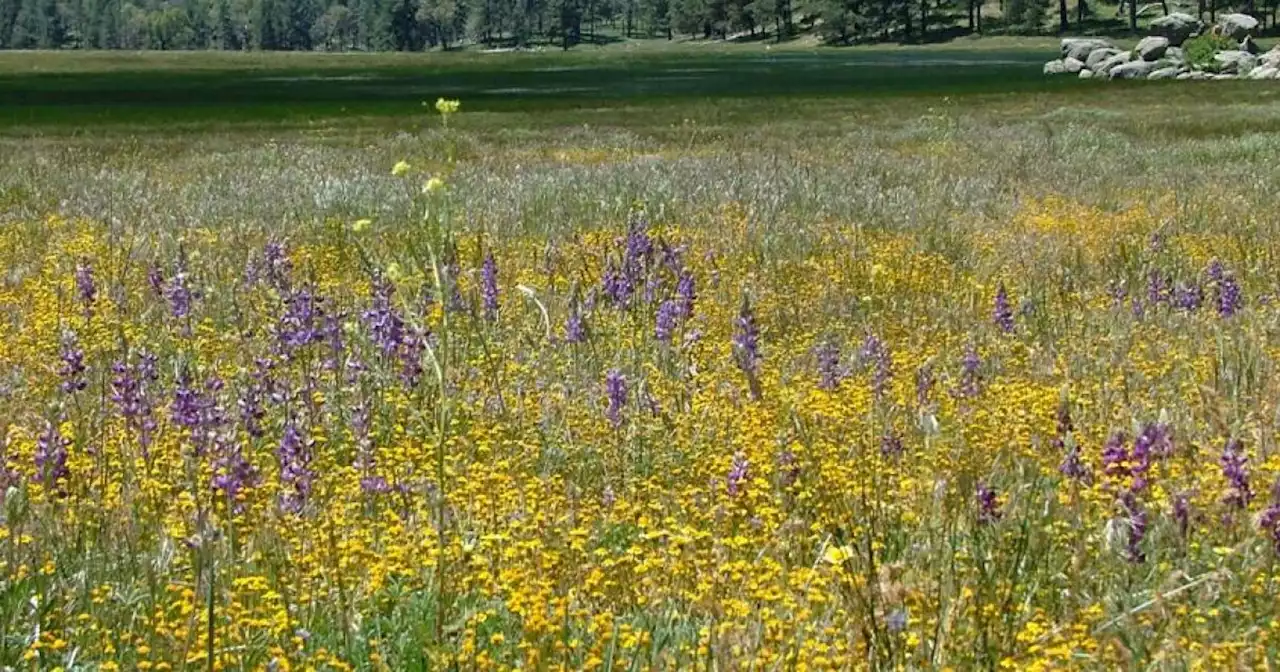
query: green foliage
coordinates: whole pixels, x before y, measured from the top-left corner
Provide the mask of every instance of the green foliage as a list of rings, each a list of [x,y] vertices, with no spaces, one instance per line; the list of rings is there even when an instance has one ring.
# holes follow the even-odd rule
[[[1212,32],[1208,32],[1199,36],[1187,40],[1183,46],[1185,58],[1189,64],[1202,67],[1210,65],[1214,62],[1214,55],[1220,51],[1235,49],[1239,47],[1227,37]]]

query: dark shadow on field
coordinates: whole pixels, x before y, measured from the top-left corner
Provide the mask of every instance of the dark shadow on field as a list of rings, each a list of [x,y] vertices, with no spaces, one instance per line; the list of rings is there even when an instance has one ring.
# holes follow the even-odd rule
[[[91,74],[13,74],[0,76],[0,125],[96,124],[100,122],[177,123],[323,119],[347,116],[422,114],[422,101],[445,97],[462,99],[470,111],[529,111],[609,105],[646,106],[674,100],[757,99],[784,104],[788,96],[850,98],[877,96],[1031,92],[1057,90],[1079,84],[1040,74],[1046,55],[1037,50],[943,50],[827,50],[778,52],[689,54],[620,58],[553,57],[548,54],[516,54],[449,63],[425,57],[420,65],[328,67],[222,71],[115,71]]]

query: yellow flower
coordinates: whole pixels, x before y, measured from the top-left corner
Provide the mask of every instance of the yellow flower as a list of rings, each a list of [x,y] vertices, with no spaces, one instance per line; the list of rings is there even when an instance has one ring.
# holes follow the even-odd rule
[[[460,107],[460,101],[456,100],[451,100],[441,97],[436,101],[435,106],[436,110],[442,115],[447,116],[457,112]]]
[[[424,183],[422,190],[424,194],[434,193],[444,188],[445,186],[444,180],[437,176],[433,176]]]
[[[842,564],[853,556],[853,550],[850,545],[838,546],[840,547],[832,546],[828,547],[824,553],[823,560],[828,563],[835,565]]]
[[[368,228],[372,224],[372,220],[366,218],[357,220],[352,224],[352,230],[357,233],[361,232]]]
[[[386,269],[386,276],[393,281],[397,281],[403,277],[403,272],[400,266],[397,262],[391,262]]]
[[[402,159],[394,165],[391,172],[395,176],[402,176],[408,173],[411,168],[410,164]]]

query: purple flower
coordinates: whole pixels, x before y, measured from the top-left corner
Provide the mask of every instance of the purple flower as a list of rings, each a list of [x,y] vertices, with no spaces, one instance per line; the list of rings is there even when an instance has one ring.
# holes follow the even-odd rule
[[[1224,478],[1229,482],[1230,490],[1223,498],[1224,503],[1233,508],[1243,509],[1247,507],[1253,496],[1248,480],[1247,463],[1248,459],[1241,440],[1233,438],[1226,443],[1219,461]]]
[[[635,290],[634,280],[622,269],[617,268],[611,265],[606,270],[602,279],[602,289],[606,298],[616,307],[621,309],[628,307]]]
[[[743,453],[740,452],[735,454],[729,471],[726,478],[726,487],[727,491],[730,496],[736,496],[745,489],[745,486],[750,477],[749,466],[749,462]]]
[[[87,317],[92,315],[94,302],[97,294],[97,290],[92,266],[86,258],[77,264],[75,272],[75,281],[78,297],[83,307],[84,312]]]
[[[404,321],[399,312],[392,303],[392,296],[395,290],[394,285],[382,275],[376,275],[372,281],[372,293],[370,307],[362,313],[362,317],[370,336],[370,340],[380,348],[384,356],[390,356],[400,348],[405,336],[405,328]]]
[[[1002,332],[1007,333],[1012,332],[1014,328],[1014,317],[1013,310],[1010,304],[1007,291],[1003,282],[1001,282],[998,287],[994,302],[994,309],[993,316],[996,324]]]
[[[1060,465],[1059,468],[1060,473],[1067,478],[1079,481],[1089,481],[1091,473],[1087,465],[1083,462],[1078,446],[1072,445]]]
[[[155,356],[145,352],[140,355],[140,363],[132,367],[125,361],[118,361],[112,366],[113,375],[111,383],[111,401],[117,408],[129,428],[138,433],[139,442],[144,458],[148,455],[148,450],[157,424],[153,416],[153,403],[148,394],[149,384],[155,381],[158,375],[155,369]]]
[[[481,288],[483,312],[485,319],[491,321],[496,320],[498,314],[499,298],[499,291],[497,275],[497,267],[492,252],[488,252],[483,260],[481,272]]]
[[[694,308],[696,300],[696,290],[694,276],[690,273],[686,271],[681,273],[677,282],[676,292],[678,299],[678,317],[681,319],[688,319],[693,316]]]
[[[628,400],[628,387],[626,379],[618,369],[610,369],[607,373],[605,382],[607,406],[605,414],[615,428],[621,426],[623,419],[623,412]]]
[[[818,388],[825,390],[833,390],[838,387],[843,377],[843,372],[840,365],[840,351],[838,346],[830,340],[818,346],[815,352],[818,372]]]
[[[988,524],[999,520],[1004,515],[1000,509],[997,494],[989,485],[984,482],[979,482],[976,488],[976,499],[978,507],[978,522],[981,524]]]
[[[1221,318],[1230,318],[1242,308],[1243,302],[1240,286],[1232,275],[1224,272],[1219,267],[1219,273],[1215,281],[1215,301],[1218,314]]]
[[[1174,306],[1179,309],[1188,312],[1195,312],[1201,307],[1204,297],[1203,289],[1194,279],[1185,283],[1180,283],[1174,291],[1173,302]]]
[[[680,312],[679,304],[674,300],[667,299],[661,303],[657,312],[655,324],[655,339],[664,343],[669,343],[678,321]]]
[[[1147,286],[1146,290],[1148,303],[1155,305],[1169,301],[1170,297],[1170,282],[1168,278],[1157,270],[1153,269],[1148,274]]]
[[[429,334],[417,328],[409,328],[406,332],[399,351],[399,356],[401,365],[400,378],[406,389],[412,389],[416,388],[422,377],[424,370],[422,363],[422,358],[426,350]]]
[[[265,385],[263,380],[268,374],[268,370],[260,364],[258,369],[243,388],[237,401],[241,422],[247,434],[254,439],[261,438],[265,433],[262,424],[266,412],[262,404],[262,399]]]
[[[872,370],[871,385],[873,394],[878,398],[882,396],[892,375],[892,359],[888,349],[879,338],[869,332],[858,354],[859,359],[863,366],[870,366]]]
[[[84,389],[87,384],[85,378],[86,367],[84,361],[85,355],[83,349],[79,347],[78,340],[74,332],[67,330],[63,335],[60,354],[61,364],[59,374],[62,379],[61,388],[64,393],[73,394]]]
[[[223,448],[222,453],[214,463],[214,473],[212,484],[214,488],[223,492],[231,504],[233,510],[238,511],[243,507],[236,500],[238,495],[244,488],[256,485],[258,478],[258,471],[244,456],[239,444],[232,443]]]
[[[886,627],[889,632],[893,634],[901,633],[906,629],[908,622],[908,616],[907,611],[903,608],[898,608],[889,613],[886,617]]]
[[[315,295],[309,287],[303,287],[289,293],[284,300],[284,312],[279,319],[275,329],[281,353],[289,358],[297,350],[319,340],[321,336],[321,322],[325,314],[321,306],[323,298]]]
[[[884,434],[881,438],[880,448],[882,456],[886,458],[898,458],[903,454],[904,450],[901,436],[895,432],[889,431]]]
[[[56,423],[52,422],[46,422],[46,429],[37,437],[36,448],[33,456],[36,469],[36,479],[51,486],[61,479],[68,478],[70,474],[67,465],[67,453],[66,448],[70,445],[70,441],[63,438]]]
[[[280,479],[283,493],[280,500],[281,509],[291,513],[299,513],[305,505],[310,495],[314,476],[310,466],[312,458],[310,441],[305,439],[293,419],[288,419],[277,452],[277,456],[280,466]]]
[[[1104,473],[1110,478],[1121,479],[1130,475],[1129,454],[1127,446],[1127,438],[1123,432],[1114,432],[1105,443],[1102,450],[1102,464]]]
[[[1126,515],[1129,531],[1126,554],[1128,560],[1133,563],[1143,563],[1147,558],[1141,547],[1147,530],[1148,516],[1135,496],[1131,493],[1127,493],[1122,500]]]
[[[1189,501],[1190,497],[1187,493],[1180,493],[1174,496],[1173,509],[1173,513],[1178,529],[1180,537],[1184,539],[1188,538],[1190,523],[1190,505]]]
[[[185,271],[180,271],[165,284],[164,294],[170,305],[170,314],[176,319],[184,319],[189,316],[193,298],[193,294],[189,287]]]
[[[161,267],[157,263],[152,263],[148,269],[147,280],[154,294],[158,297],[163,297],[165,294],[166,281]]]
[[[266,277],[270,284],[281,292],[287,291],[290,283],[290,277],[293,267],[292,262],[288,255],[285,243],[281,241],[270,241],[263,248],[263,264]]]
[[[740,369],[749,374],[753,374],[757,371],[762,360],[759,347],[759,331],[752,308],[748,300],[744,296],[738,316],[735,321],[735,331],[732,341],[732,346],[735,362]]]
[[[572,344],[582,343],[586,341],[587,335],[585,320],[582,314],[576,305],[571,310],[569,315],[565,323],[565,341]]]
[[[1270,504],[1259,518],[1259,527],[1270,539],[1275,552],[1280,555],[1280,479],[1278,479],[1272,488]]]

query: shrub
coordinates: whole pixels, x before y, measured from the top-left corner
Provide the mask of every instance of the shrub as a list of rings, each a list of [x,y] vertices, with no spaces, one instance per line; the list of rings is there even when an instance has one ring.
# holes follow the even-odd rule
[[[1227,37],[1215,32],[1209,32],[1187,40],[1183,45],[1186,61],[1193,66],[1206,67],[1214,62],[1214,57],[1219,51],[1235,49],[1239,47]]]

